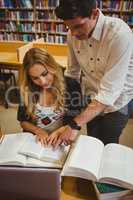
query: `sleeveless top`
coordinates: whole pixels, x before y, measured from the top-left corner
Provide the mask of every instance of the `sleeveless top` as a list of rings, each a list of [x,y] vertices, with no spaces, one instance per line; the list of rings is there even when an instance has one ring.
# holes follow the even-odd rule
[[[36,125],[41,128],[42,128],[48,132],[48,133],[52,132],[63,125],[63,118],[64,114],[63,111],[56,111],[55,112],[54,107],[48,107],[42,106],[39,104],[37,104],[35,109],[34,113],[36,117]]]

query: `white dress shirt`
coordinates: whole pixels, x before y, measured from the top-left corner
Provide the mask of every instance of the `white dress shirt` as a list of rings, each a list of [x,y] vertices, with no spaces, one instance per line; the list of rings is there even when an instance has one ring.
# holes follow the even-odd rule
[[[99,15],[97,23],[91,37],[86,40],[78,40],[73,36],[72,36],[70,30],[68,33],[68,43],[69,51],[68,62],[68,66],[65,72],[65,75],[79,80],[82,69],[84,75],[85,95],[90,95],[94,99],[108,106],[105,112],[112,112],[118,110],[126,105],[133,97],[133,34],[131,30],[128,26],[123,20],[116,18],[103,15],[99,9]]]

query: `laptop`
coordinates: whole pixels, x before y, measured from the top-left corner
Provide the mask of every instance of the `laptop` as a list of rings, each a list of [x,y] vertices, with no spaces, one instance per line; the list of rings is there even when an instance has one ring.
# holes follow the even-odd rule
[[[13,167],[2,167],[1,165],[0,170],[0,199],[7,200],[59,200],[60,198],[61,185],[60,176],[60,171],[56,169],[33,168]]]

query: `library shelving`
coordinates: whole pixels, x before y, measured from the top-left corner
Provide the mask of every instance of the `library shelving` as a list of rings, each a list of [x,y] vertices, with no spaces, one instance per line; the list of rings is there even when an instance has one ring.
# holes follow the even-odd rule
[[[67,30],[62,21],[56,18],[55,12],[55,8],[58,4],[58,0],[18,0],[20,1],[14,0],[0,0],[0,40],[14,40],[31,41],[41,37],[43,37],[46,42],[57,43],[65,43],[66,41],[66,34]]]
[[[57,18],[55,14],[55,8],[58,4],[60,0],[4,0],[0,0],[0,40],[15,40],[30,41],[35,40],[43,36],[45,42],[56,43],[66,43],[66,39],[67,29],[63,23],[63,21]],[[102,10],[104,14],[121,18],[129,24],[132,29],[133,27],[133,0],[98,0],[98,7]]]
[[[35,26],[34,22],[35,18],[34,13],[34,1],[32,0],[19,0],[21,1],[13,0],[0,0],[0,40],[17,40],[30,41],[34,39],[35,39]]]
[[[98,2],[98,6],[105,15],[107,15],[117,17],[123,19],[133,30],[133,0],[97,0]]]

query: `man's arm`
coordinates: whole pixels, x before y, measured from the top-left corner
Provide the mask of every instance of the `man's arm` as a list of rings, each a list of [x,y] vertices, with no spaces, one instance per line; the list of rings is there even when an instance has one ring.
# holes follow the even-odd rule
[[[24,131],[27,131],[32,133],[36,135],[37,136],[37,140],[41,142],[42,146],[43,144],[47,144],[46,139],[46,138],[48,135],[48,133],[44,130],[41,128],[36,126],[32,121],[31,117],[30,117],[28,113],[27,115],[27,110],[25,105],[21,105],[18,107],[17,118],[17,119],[20,123],[20,125]]]
[[[107,106],[95,100],[93,100],[81,114],[77,115],[74,119],[75,122],[80,126],[81,126],[86,123],[90,121],[98,115],[103,112],[106,107]],[[58,135],[58,139],[57,137],[55,144],[54,142],[53,145],[54,145],[56,149],[62,142],[66,144],[70,144],[74,141],[77,136],[77,130],[73,129],[68,125],[66,125],[62,127],[53,132],[53,134],[54,134]],[[49,141],[50,144],[52,144],[52,142],[53,141]]]
[[[75,120],[76,122],[79,126],[81,126],[95,118],[97,116],[104,111],[104,109],[108,106],[101,103],[96,100],[93,100],[87,107],[83,112],[74,118],[74,122]]]

